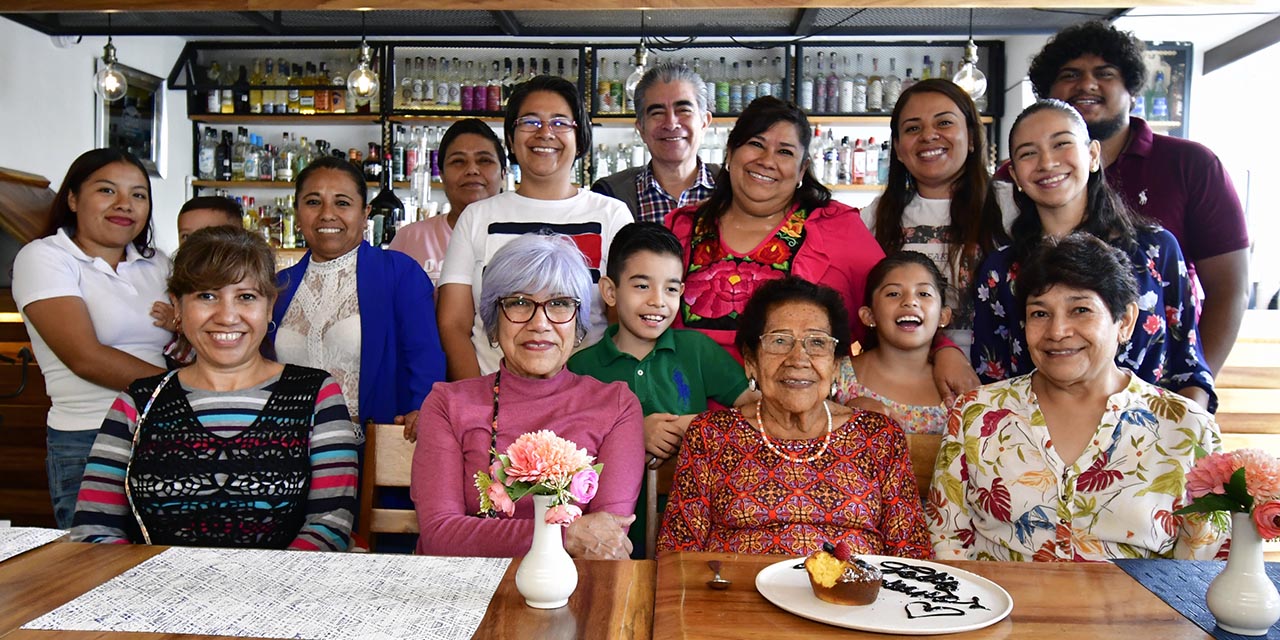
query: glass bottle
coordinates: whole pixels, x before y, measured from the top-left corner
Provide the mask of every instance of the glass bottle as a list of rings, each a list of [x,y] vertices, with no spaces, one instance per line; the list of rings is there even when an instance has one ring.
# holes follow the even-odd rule
[[[464,69],[459,80],[459,106],[462,111],[471,111],[475,109],[474,98],[474,61],[467,60]]]
[[[217,180],[226,182],[232,180],[232,168],[231,161],[234,144],[231,131],[223,131],[221,141],[215,151],[215,163],[217,166]]]
[[[235,141],[232,147],[231,166],[231,180],[237,181],[241,181],[245,180],[244,164],[246,154],[248,150],[248,133],[246,127],[239,127],[237,130]]]
[[[930,55],[924,55],[922,60],[921,75],[920,80],[926,80],[932,78],[932,63]]]
[[[611,99],[614,112],[620,113],[624,111],[626,107],[625,84],[625,77],[622,73],[619,60],[614,60],[612,66]]]
[[[223,67],[222,88],[220,91],[219,106],[220,113],[227,114],[235,113],[234,85],[235,81],[233,67],[228,61]]]
[[[813,70],[813,74],[811,79],[812,87],[812,105],[811,112],[826,112],[827,106],[827,90],[826,77],[824,73],[823,52],[818,52],[817,68]]]
[[[263,93],[261,86],[265,84],[265,79],[263,71],[262,60],[256,57],[253,61],[253,70],[250,79],[249,104],[249,112],[255,114],[260,114],[264,112],[263,107]]]
[[[405,212],[403,203],[394,193],[391,177],[391,172],[385,165],[381,173],[381,190],[369,203],[370,208],[369,219],[374,221],[374,231],[376,246],[386,246],[393,240],[400,224],[404,221]],[[384,157],[384,162],[389,164],[392,160],[390,154]],[[381,231],[377,230],[381,222]]]
[[[867,112],[881,112],[883,108],[884,88],[883,79],[878,72],[878,58],[872,57],[873,70],[872,75],[868,78],[867,97]]]
[[[756,80],[756,74],[752,66],[752,61],[748,60],[746,62],[745,77],[742,86],[741,102],[744,107],[750,104],[757,98],[760,85]]]
[[[222,73],[220,65],[217,61],[213,61],[210,66],[206,74],[207,82],[212,86],[207,93],[206,104],[207,113],[214,114],[221,112],[221,102],[220,91],[217,87],[222,81]]]
[[[839,90],[840,78],[837,72],[836,52],[831,51],[828,58],[829,63],[828,74],[825,79],[826,87],[826,103],[823,109],[829,113],[836,113],[839,109],[839,99],[840,95]]]
[[[743,83],[741,75],[740,63],[736,61],[732,63],[733,72],[732,80],[729,86],[729,111],[732,113],[740,113],[743,108]]]
[[[275,163],[274,180],[282,182],[293,182],[294,177],[293,168],[297,152],[297,148],[293,143],[288,132],[282,133],[282,142],[276,154]]]
[[[767,56],[760,58],[757,69],[758,78],[757,89],[757,97],[772,96],[773,86],[769,74],[770,69]]]
[[[420,66],[415,58],[415,75],[414,82],[421,82],[422,88],[422,96],[420,104],[428,108],[436,106],[437,102],[435,92],[437,83],[435,82],[434,77],[436,70],[436,62],[434,58],[426,57]]]
[[[502,101],[503,89],[502,80],[503,76],[499,65],[499,61],[495,59],[492,63],[492,74],[490,79],[486,85],[486,99],[485,110],[491,112],[498,112],[502,110]]]
[[[891,57],[889,74],[883,78],[883,89],[884,93],[883,104],[884,111],[892,111],[902,91],[902,81],[896,74],[896,59]]]
[[[216,155],[218,144],[217,132],[211,127],[206,127],[200,143],[197,165],[197,177],[202,180],[215,180],[217,175]]]
[[[842,68],[844,72],[840,79],[839,92],[839,100],[838,111],[842,114],[847,114],[856,113],[855,108],[855,103],[858,92],[858,88],[854,75],[850,73],[851,69],[846,56],[844,60],[844,64]],[[863,105],[865,108],[865,85],[862,86]]]
[[[318,64],[318,70],[313,78],[315,86],[314,93],[315,113],[330,113],[332,109],[330,100],[331,96],[328,86],[330,82],[330,76],[327,61],[320,61]]]
[[[335,60],[328,81],[330,87],[330,108],[333,113],[347,113],[346,82],[346,78],[348,74],[344,68],[342,68],[340,60]]]
[[[290,83],[290,69],[288,64],[285,59],[281,58],[277,61],[276,68],[276,73],[272,80],[273,85],[278,86],[274,93],[274,113],[282,115],[288,113],[289,99],[288,101],[289,91],[288,86]]]
[[[449,107],[449,76],[451,72],[450,63],[448,59],[442,56],[440,59],[440,67],[436,75],[436,88],[435,93],[437,105],[443,108]]]
[[[299,114],[308,115],[316,113],[316,104],[314,88],[316,71],[314,64],[309,61],[305,63],[304,72],[300,83],[299,100]]]
[[[803,60],[803,69],[805,73],[802,77],[799,93],[799,106],[806,112],[811,112],[814,104],[814,85],[813,74],[811,64],[811,57],[806,55]]]
[[[250,134],[246,145],[242,162],[242,169],[243,179],[247,181],[257,181],[261,179],[260,163],[261,155],[261,149],[258,142],[258,136],[255,134]]]
[[[288,113],[292,114],[296,114],[300,113],[300,86],[304,82],[303,69],[302,65],[296,64],[291,64],[291,74],[289,79],[288,102]]]
[[[448,86],[449,106],[452,108],[461,108],[462,66],[458,57],[454,57],[451,61],[452,72],[448,76]]]
[[[727,72],[726,57],[720,56],[716,77],[717,78],[716,87],[715,112],[719,113],[730,113],[730,79]]]
[[[418,86],[416,94],[421,96],[421,79],[417,77],[413,74],[412,58],[405,56],[403,65],[395,68],[392,73],[399,74],[399,105],[403,108],[413,108],[416,104],[414,86],[416,82]]]

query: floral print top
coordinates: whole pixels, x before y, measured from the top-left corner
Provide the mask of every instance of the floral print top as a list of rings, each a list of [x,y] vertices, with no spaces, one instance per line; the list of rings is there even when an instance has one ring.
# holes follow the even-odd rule
[[[926,509],[936,558],[1014,561],[1097,561],[1115,558],[1213,559],[1226,540],[1226,514],[1178,516],[1172,513],[1186,504],[1185,475],[1194,464],[1196,446],[1210,452],[1222,449],[1217,424],[1199,405],[1128,373],[1130,380],[1126,388],[1108,398],[1106,411],[1091,443],[1073,464],[1065,464],[1056,453],[1031,383],[1034,373],[981,387],[963,396],[951,412],[939,453]]]
[[[779,225],[773,233],[748,254],[737,254],[721,242],[717,220],[701,220],[693,230],[691,254],[686,271],[685,286],[681,309],[684,326],[695,329],[721,329],[736,330],[738,316],[744,309],[749,298],[763,282],[784,277],[792,272],[793,260],[806,239],[804,225],[809,213],[796,207]]]
[[[825,542],[847,541],[854,553],[879,554],[920,558],[930,557],[928,535],[904,433],[890,420],[879,413],[856,411],[846,422],[833,428],[829,448],[812,463],[792,462],[768,450],[759,433],[738,410],[722,410],[700,414],[692,421],[680,450],[669,500],[657,543],[659,550],[702,551],[760,554],[808,555]],[[797,440],[771,439],[777,447],[801,459],[819,451],[822,438]]]
[[[1133,247],[1125,250],[1133,263],[1139,292],[1137,321],[1132,337],[1118,352],[1116,361],[1119,366],[1132,370],[1143,380],[1174,391],[1189,386],[1201,387],[1209,394],[1211,414],[1216,408],[1217,402],[1212,375],[1206,364],[1198,334],[1195,295],[1185,262],[1176,240],[1167,230],[1138,231]],[[1017,300],[1014,287],[1019,265],[1014,261],[1011,247],[1006,247],[987,256],[979,269],[975,292],[974,344],[971,350],[971,362],[984,384],[1031,372],[1034,367],[1027,348],[1024,310]]]
[[[841,358],[835,381],[836,390],[834,399],[842,404],[846,404],[854,398],[863,397],[872,399],[884,405],[889,416],[907,433],[932,434],[942,434],[945,430],[948,412],[944,405],[909,405],[892,400],[859,383],[851,358]]]

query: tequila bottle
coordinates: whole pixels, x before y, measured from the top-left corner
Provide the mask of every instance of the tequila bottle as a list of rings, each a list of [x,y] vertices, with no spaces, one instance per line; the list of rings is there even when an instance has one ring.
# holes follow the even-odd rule
[[[878,58],[872,58],[873,70],[872,75],[868,78],[867,99],[867,112],[878,112],[882,111],[884,94],[883,79],[878,72]]]

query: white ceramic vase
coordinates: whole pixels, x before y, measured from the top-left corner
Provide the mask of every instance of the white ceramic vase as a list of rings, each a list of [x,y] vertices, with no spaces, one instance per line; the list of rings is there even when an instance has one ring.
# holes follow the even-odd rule
[[[569,597],[576,589],[578,578],[576,566],[563,546],[562,525],[548,525],[545,520],[545,515],[554,496],[533,495],[534,507],[534,530],[531,548],[518,567],[516,574],[516,585],[519,592],[525,599],[528,606],[541,609],[553,609],[566,606]]]
[[[1218,626],[1224,630],[1245,636],[1265,636],[1272,625],[1280,619],[1280,596],[1275,585],[1266,574],[1263,558],[1262,540],[1249,513],[1232,513],[1231,543],[1229,557],[1224,570],[1210,583],[1206,596],[1208,608],[1215,617]]]

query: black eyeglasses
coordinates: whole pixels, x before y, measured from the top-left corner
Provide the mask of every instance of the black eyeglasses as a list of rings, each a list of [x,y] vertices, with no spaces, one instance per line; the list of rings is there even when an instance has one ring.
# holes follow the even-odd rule
[[[569,297],[559,297],[540,302],[521,296],[509,296],[498,299],[497,304],[508,321],[519,324],[530,322],[538,309],[542,308],[547,319],[554,324],[565,324],[574,320],[579,310],[580,302],[577,298]]]
[[[530,116],[527,116],[516,119],[514,127],[518,130],[531,133],[541,130],[545,125],[553,133],[566,133],[572,131],[577,127],[577,123],[570,118],[556,117],[546,121],[539,118]]]
[[[769,333],[760,336],[761,342],[761,349],[766,353],[774,355],[785,355],[791,353],[798,341],[802,345],[803,352],[812,357],[832,356],[835,352],[838,340],[828,335],[819,333],[811,334],[798,338],[790,334],[784,333]]]

